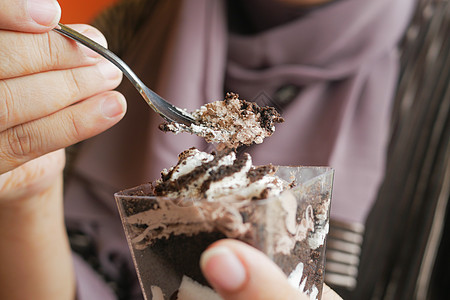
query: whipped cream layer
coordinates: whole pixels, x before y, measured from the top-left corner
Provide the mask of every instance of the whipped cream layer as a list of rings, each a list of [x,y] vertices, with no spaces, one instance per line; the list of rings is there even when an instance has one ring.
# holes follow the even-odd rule
[[[161,124],[160,129],[164,131],[170,131],[176,133],[185,132],[197,135],[204,138],[207,142],[224,144],[227,148],[236,148],[242,145],[261,144],[264,138],[271,136],[275,130],[275,123],[280,123],[285,121],[273,107],[260,107],[255,103],[239,99],[238,95],[234,93],[227,93],[225,100],[208,103],[191,113],[195,120],[195,122],[189,126],[175,122]]]
[[[206,199],[209,201],[235,201],[249,199],[262,199],[279,195],[284,190],[290,188],[290,184],[284,180],[274,175],[276,171],[276,167],[269,165],[256,167],[252,165],[252,161],[250,155],[245,152],[241,158],[236,158],[236,153],[232,151],[211,154],[200,151],[195,148],[191,148],[180,154],[178,163],[169,170],[163,170],[161,179],[155,182],[154,187],[154,193],[158,196],[166,196],[172,198],[201,199]]]
[[[271,240],[270,244],[274,247],[267,252],[288,255],[298,242],[303,241],[309,249],[316,249],[323,245],[328,231],[328,213],[331,199],[314,191],[322,186],[320,182],[312,187],[295,186],[294,178],[289,182],[275,175],[276,167],[269,165],[256,167],[252,165],[251,157],[247,154],[237,159],[235,152],[207,153],[192,147],[180,154],[178,163],[168,170],[163,170],[161,178],[152,184],[153,195],[159,196],[152,199],[148,209],[129,215],[126,220],[133,232],[132,242],[135,248],[144,249],[154,241],[163,238],[167,239],[174,235],[194,235],[200,232],[221,231],[226,237],[239,239],[251,243],[256,229],[254,224],[260,224]],[[306,199],[299,202],[300,195],[307,195]],[[261,204],[260,199],[271,199]]]

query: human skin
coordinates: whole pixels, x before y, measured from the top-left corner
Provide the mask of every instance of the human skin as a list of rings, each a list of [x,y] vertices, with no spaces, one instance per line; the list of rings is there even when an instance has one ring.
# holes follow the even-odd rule
[[[60,17],[60,9],[55,0],[0,0],[0,131],[0,286],[0,299],[17,300],[29,299],[40,300],[58,300],[75,299],[75,283],[70,249],[64,223],[62,185],[62,172],[65,161],[63,148],[98,134],[116,124],[125,115],[126,103],[122,95],[112,90],[121,82],[122,75],[117,69],[94,53],[52,31]],[[239,290],[229,290],[221,285],[214,273],[216,264],[222,260],[215,255],[207,255],[203,262],[205,274],[224,296],[224,300],[239,299],[258,300],[261,293],[255,286],[272,286],[274,290],[279,288],[271,283],[274,281],[287,286],[287,280],[280,273],[267,257],[258,252],[258,256],[246,255],[247,251],[256,251],[245,246],[224,240],[222,247],[228,247],[245,267]],[[106,46],[106,41],[100,32],[86,25],[78,25],[72,27]],[[291,289],[284,299],[303,299],[296,291]],[[258,266],[252,263],[252,257],[259,257]],[[263,269],[270,272],[256,272]]]
[[[309,296],[302,294],[289,283],[285,275],[277,265],[261,252],[250,246],[240,241],[229,239],[224,239],[213,244],[202,254],[200,265],[205,276],[217,292],[226,300],[271,300],[275,299],[290,300],[308,300]],[[322,294],[322,300],[343,300],[325,284]]]
[[[38,299],[57,300],[74,299],[75,286],[71,255],[64,224],[62,194],[62,170],[65,162],[63,148],[102,132],[116,123],[123,117],[126,107],[125,99],[118,93],[109,91],[120,83],[122,76],[119,71],[103,62],[100,57],[50,30],[57,25],[60,15],[60,8],[54,0],[31,1],[19,0],[0,0],[0,89],[0,286],[0,299]],[[99,32],[85,25],[80,25],[75,28],[106,46],[105,39]]]

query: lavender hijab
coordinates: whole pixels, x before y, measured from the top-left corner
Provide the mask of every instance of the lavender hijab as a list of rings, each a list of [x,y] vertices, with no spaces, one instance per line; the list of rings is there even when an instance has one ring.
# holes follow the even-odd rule
[[[229,34],[227,30],[224,2],[216,0],[184,0],[181,5],[175,28],[171,34],[161,62],[162,67],[155,84],[157,92],[174,104],[192,110],[207,102],[221,100],[225,91],[238,92],[242,98],[278,107],[287,121],[277,127],[275,134],[262,144],[248,149],[256,164],[269,163],[284,165],[326,165],[335,168],[335,181],[331,214],[333,218],[344,221],[363,223],[371,207],[383,175],[390,120],[391,103],[396,84],[398,61],[396,46],[408,22],[414,3],[410,0],[340,0],[309,12],[301,17],[252,35]],[[159,178],[159,171],[175,163],[180,152],[192,146],[206,148],[202,140],[186,134],[175,135],[158,132],[157,126],[162,120],[146,107],[135,91],[128,89],[129,112],[124,121],[113,129],[84,143],[74,169],[76,176],[69,182],[66,193],[66,207],[68,224],[76,224],[99,240],[100,258],[106,269],[113,277],[118,269],[107,259],[108,253],[121,253],[128,256],[113,197],[115,191]],[[137,42],[128,54],[133,67],[145,80],[152,67],[145,64],[145,57],[141,52],[152,38],[152,29],[142,31]],[[278,18],[285,9],[269,11],[270,1],[264,0],[252,13],[255,20]]]

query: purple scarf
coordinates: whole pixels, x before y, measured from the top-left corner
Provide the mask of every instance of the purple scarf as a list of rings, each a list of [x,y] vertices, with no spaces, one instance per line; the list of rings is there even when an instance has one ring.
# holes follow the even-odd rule
[[[216,0],[183,1],[177,21],[177,26],[170,36],[170,46],[165,50],[156,85],[157,92],[177,106],[193,110],[205,103],[223,99],[224,90],[238,92],[242,98],[279,108],[286,121],[277,127],[275,134],[263,143],[248,149],[256,164],[269,163],[284,165],[328,165],[336,169],[331,218],[351,222],[363,223],[371,207],[383,176],[390,121],[391,104],[396,85],[398,65],[397,44],[407,25],[415,2],[408,0],[340,0],[311,11],[300,17],[254,35],[228,34],[224,2]],[[113,250],[121,252],[125,245],[112,194],[116,191],[156,179],[163,168],[167,168],[175,163],[180,152],[192,146],[206,148],[201,139],[185,134],[175,135],[158,132],[157,125],[163,120],[144,105],[136,91],[128,89],[129,112],[121,124],[83,144],[75,168],[78,178],[68,184],[66,209],[68,221],[100,223],[99,234],[105,253]],[[145,54],[141,53],[152,39],[153,27],[141,31],[138,40],[128,54],[131,65],[145,82],[153,66],[145,64]],[[263,6],[254,11],[256,20],[267,16]]]

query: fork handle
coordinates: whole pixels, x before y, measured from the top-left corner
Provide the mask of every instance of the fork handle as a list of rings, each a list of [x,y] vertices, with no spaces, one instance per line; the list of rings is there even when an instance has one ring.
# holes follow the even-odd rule
[[[122,60],[114,53],[89,38],[66,26],[58,22],[58,26],[53,30],[67,37],[80,43],[98,53],[119,68],[130,81],[138,91],[150,107],[162,117],[169,122],[175,121],[175,122],[184,124],[188,126],[194,121],[192,117],[184,111],[170,104],[145,85],[123,60]]]

